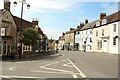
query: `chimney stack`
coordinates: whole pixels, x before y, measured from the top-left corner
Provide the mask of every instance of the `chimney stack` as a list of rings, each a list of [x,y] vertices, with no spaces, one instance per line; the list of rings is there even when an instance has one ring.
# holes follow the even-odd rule
[[[32,25],[34,28],[37,24],[38,26],[38,22],[37,18],[35,19],[33,18]]]
[[[10,12],[10,6],[11,2],[8,0],[4,0],[4,9],[5,9]]]
[[[84,23],[80,23],[80,28],[83,28],[85,26]]]
[[[106,15],[106,13],[100,13],[100,20],[102,20]]]
[[[62,35],[64,36],[65,34],[63,31]]]
[[[79,26],[78,24],[77,29],[81,27]]]
[[[70,28],[70,32],[72,30],[74,30],[74,28]]]
[[[85,26],[88,22],[88,19],[85,20]]]

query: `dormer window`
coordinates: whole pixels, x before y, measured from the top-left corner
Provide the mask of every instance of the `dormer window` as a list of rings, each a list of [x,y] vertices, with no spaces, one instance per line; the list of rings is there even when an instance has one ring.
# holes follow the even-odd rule
[[[102,21],[102,25],[107,24],[107,19],[103,19]]]
[[[92,30],[90,30],[90,34],[92,34]]]
[[[100,26],[100,22],[98,22],[100,21],[96,22],[96,26]]]

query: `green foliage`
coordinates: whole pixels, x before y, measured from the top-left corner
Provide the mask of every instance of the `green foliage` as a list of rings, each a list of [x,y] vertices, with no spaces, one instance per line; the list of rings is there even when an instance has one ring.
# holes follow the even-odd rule
[[[39,39],[39,35],[38,35],[37,31],[36,31],[32,28],[27,28],[23,33],[23,43],[26,45],[32,45],[36,44],[38,39]]]

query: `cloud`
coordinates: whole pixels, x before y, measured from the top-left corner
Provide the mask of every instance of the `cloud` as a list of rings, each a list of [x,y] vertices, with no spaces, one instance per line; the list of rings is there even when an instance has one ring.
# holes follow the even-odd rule
[[[49,40],[50,38],[59,39],[57,38],[63,34],[61,33],[65,30],[57,28],[53,29],[54,28],[49,28],[45,29],[47,28],[42,28],[43,32],[48,35]]]
[[[105,2],[103,6],[102,4],[102,6],[104,10],[104,13],[105,11],[108,15],[118,11],[118,2],[111,2],[107,3],[105,5]]]
[[[75,1],[69,0],[27,0],[27,3],[28,1],[31,6],[31,8],[32,8],[39,11],[40,10],[59,10],[64,11],[68,10],[74,6],[78,1],[79,0],[73,0]]]

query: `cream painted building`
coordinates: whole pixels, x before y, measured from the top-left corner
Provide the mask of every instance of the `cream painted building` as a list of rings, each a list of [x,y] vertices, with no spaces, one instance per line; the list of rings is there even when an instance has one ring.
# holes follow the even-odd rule
[[[64,32],[60,38],[59,36],[58,45],[58,49],[60,50],[64,50],[65,40],[65,34]]]
[[[70,50],[74,50],[75,38],[75,29],[74,28],[70,28],[70,31],[67,31],[65,34],[65,49]]]
[[[94,41],[93,48],[94,46],[93,51],[96,52],[102,52],[115,54],[119,54],[118,52],[119,48],[118,50],[118,45],[120,41],[118,33],[119,27],[118,28],[120,21],[120,17],[117,15],[120,15],[120,11],[118,12],[117,12],[107,16],[105,16],[96,23],[96,26],[93,30],[93,41],[94,39],[93,43]]]

